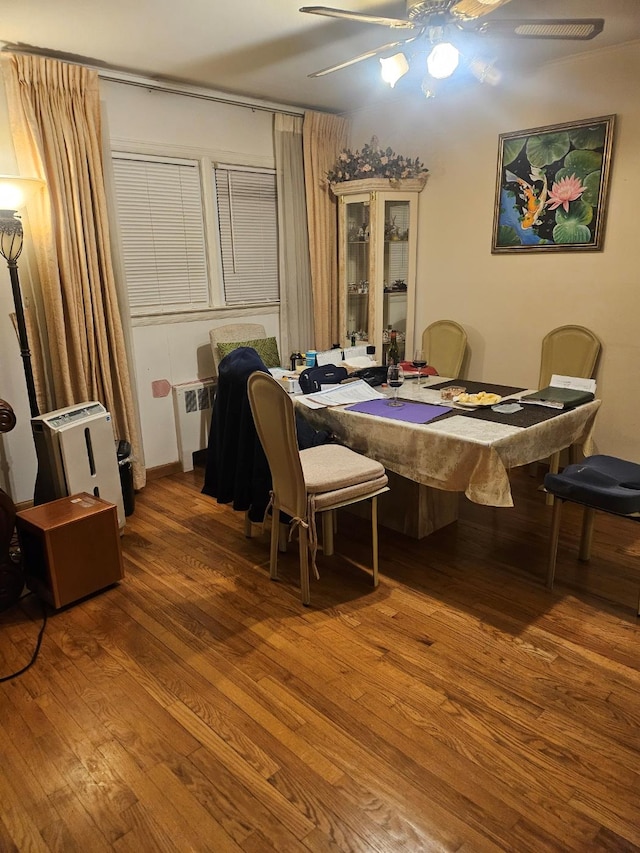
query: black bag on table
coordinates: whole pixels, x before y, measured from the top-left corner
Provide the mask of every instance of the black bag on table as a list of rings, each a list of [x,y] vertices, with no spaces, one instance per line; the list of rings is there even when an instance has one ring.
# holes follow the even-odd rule
[[[355,371],[353,375],[363,380],[373,387],[379,386],[387,381],[387,372],[388,368],[385,366],[371,366]]]
[[[330,364],[318,367],[309,367],[302,371],[299,377],[299,382],[301,390],[303,394],[309,394],[321,390],[321,386],[325,384],[338,384],[348,378],[348,370],[344,367],[340,367]]]

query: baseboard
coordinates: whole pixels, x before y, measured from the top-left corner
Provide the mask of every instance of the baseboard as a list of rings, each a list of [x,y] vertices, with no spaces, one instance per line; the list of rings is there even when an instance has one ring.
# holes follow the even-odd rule
[[[173,474],[182,472],[182,464],[178,461],[174,462],[152,468],[146,468],[146,477],[147,481],[150,481],[162,478]]]

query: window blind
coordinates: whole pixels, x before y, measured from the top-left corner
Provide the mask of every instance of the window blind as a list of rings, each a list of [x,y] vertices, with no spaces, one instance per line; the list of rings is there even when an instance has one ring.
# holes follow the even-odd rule
[[[274,172],[219,167],[214,168],[223,279],[226,305],[236,305],[250,303],[273,303],[279,301],[277,207],[276,202],[276,181]]]
[[[114,154],[113,161],[117,211],[121,235],[124,270],[132,313],[139,314],[151,311],[164,312],[207,308],[210,303],[199,165],[196,161],[178,161],[148,157]]]

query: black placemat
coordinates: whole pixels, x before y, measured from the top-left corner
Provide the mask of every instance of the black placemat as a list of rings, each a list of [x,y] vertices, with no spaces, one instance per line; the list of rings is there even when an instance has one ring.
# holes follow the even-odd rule
[[[524,405],[521,410],[513,413],[507,413],[495,411],[491,408],[486,408],[471,410],[456,409],[446,415],[446,417],[457,415],[519,427],[530,427],[562,414],[563,410],[533,405]]]
[[[497,412],[492,409],[470,409],[464,413],[467,417],[474,418],[481,421],[491,421],[498,424],[506,424],[510,426],[517,426],[526,427],[541,423],[562,414],[562,409],[551,409],[547,406],[531,406],[525,404],[519,412]],[[456,408],[456,414],[461,414],[460,410]]]
[[[473,381],[474,380],[449,380],[449,381],[433,384],[426,386],[429,390],[433,389],[437,390],[451,386],[455,386],[464,387],[467,393],[477,393],[484,390],[488,393],[494,393],[503,397],[526,390],[524,388]]]

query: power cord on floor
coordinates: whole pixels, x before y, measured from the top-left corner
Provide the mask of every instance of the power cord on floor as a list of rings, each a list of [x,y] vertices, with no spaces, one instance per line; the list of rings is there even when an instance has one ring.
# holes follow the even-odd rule
[[[16,672],[0,678],[0,683],[2,683],[13,679],[23,674],[36,662],[41,646],[48,617],[46,603],[41,599],[43,621],[37,637],[36,646],[30,661],[22,668]],[[21,597],[20,601],[33,593],[28,593]]]

